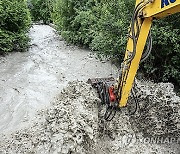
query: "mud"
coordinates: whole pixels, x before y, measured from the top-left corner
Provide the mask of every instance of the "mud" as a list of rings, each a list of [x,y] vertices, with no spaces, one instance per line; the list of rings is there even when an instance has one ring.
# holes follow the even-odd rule
[[[91,86],[83,82],[74,81],[69,83],[67,87],[62,90],[62,91],[51,104],[50,106],[45,109],[39,111],[36,120],[32,121],[32,124],[13,133],[1,135],[0,146],[0,150],[2,154],[7,153],[37,153],[50,154],[54,153],[69,154],[93,154],[91,153],[100,154],[129,154],[143,153],[171,154],[169,153],[179,154],[180,151],[178,143],[170,143],[154,144],[146,142],[143,142],[143,132],[134,130],[130,121],[130,117],[126,114],[129,113],[125,109],[117,113],[115,119],[108,123],[102,120],[102,112],[104,107],[100,105],[100,101],[97,94]],[[137,127],[140,123],[136,123]],[[148,130],[151,130],[150,125]]]
[[[127,107],[118,112],[115,117],[111,122],[107,122],[102,119],[105,107],[102,106],[96,92],[91,86],[84,82],[89,78],[94,77],[103,77],[116,76],[117,71],[116,67],[105,61],[100,62],[88,51],[76,47],[68,46],[58,35],[54,29],[48,26],[39,25],[35,25],[31,28],[30,37],[32,38],[30,52],[22,53],[16,53],[0,59],[0,106],[1,104],[0,113],[1,117],[0,122],[0,153],[20,154],[24,153],[51,154],[93,154],[91,153],[100,154],[159,154],[180,154],[179,144],[180,124],[180,107],[179,105],[180,99],[173,91],[173,85],[168,83],[163,83],[155,84],[151,82],[143,81],[136,81],[135,92],[138,101],[139,109],[135,115],[130,115]],[[163,137],[166,142],[158,140],[151,142],[150,137],[154,139],[158,136]],[[130,97],[129,105],[132,111],[134,108],[134,101]],[[166,137],[172,138],[173,140],[166,140]],[[76,79],[84,81],[71,81]]]
[[[89,78],[96,77],[107,77],[113,75],[115,75],[117,70],[115,66],[108,62],[104,61],[100,61],[93,56],[89,51],[80,48],[67,45],[51,26],[44,25],[33,25],[29,33],[31,40],[30,44],[31,46],[28,52],[22,53],[13,53],[5,57],[0,57],[0,127],[0,132],[10,131],[20,127],[27,124],[34,117],[37,110],[50,104],[51,100],[66,86],[68,82],[77,79],[85,81]]]
[[[90,147],[94,144],[93,142],[97,135],[98,119],[97,113],[98,115],[97,103],[98,99],[90,86],[80,82],[73,82],[68,84],[70,85],[61,92],[61,93],[51,105],[49,108],[39,111],[39,116],[37,116],[37,119],[33,126],[29,126],[30,128],[23,129],[14,133],[11,138],[4,141],[3,142],[2,146],[5,151],[9,153],[44,153],[68,153],[73,152],[82,153],[86,153],[90,151]]]
[[[180,138],[180,97],[178,97],[174,91],[174,86],[170,83],[161,83],[155,84],[151,82],[137,81],[136,84],[135,91],[139,106],[139,108],[138,113],[134,115],[130,118],[132,125],[133,125],[146,136],[156,136],[173,137]],[[128,104],[132,106],[132,102]]]

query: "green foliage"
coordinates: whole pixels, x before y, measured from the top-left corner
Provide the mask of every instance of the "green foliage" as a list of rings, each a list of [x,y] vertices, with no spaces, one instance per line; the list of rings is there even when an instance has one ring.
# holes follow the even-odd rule
[[[90,47],[94,51],[98,51],[99,55],[108,56],[115,56],[122,59],[123,53],[125,48],[125,44],[127,39],[126,34],[127,34],[130,17],[126,15],[132,13],[130,11],[133,7],[133,1],[124,2],[120,0],[85,0],[81,1],[73,0],[56,0],[54,10],[55,14],[53,18],[54,23],[57,25],[57,29],[61,31],[62,36],[69,42],[76,44],[84,45]]]
[[[96,51],[101,55],[114,57],[119,60],[121,61],[123,56],[124,56],[124,52],[126,47],[127,37],[126,37],[128,33],[129,21],[130,21],[132,5],[128,5],[133,3],[129,1],[129,3],[125,2],[121,0],[108,0],[110,1],[105,0],[101,0],[101,1],[96,8],[96,11],[99,12],[97,22],[95,26],[93,26],[94,33],[93,37],[92,42],[89,46],[93,49],[92,50]]]
[[[180,21],[180,14],[176,14],[165,18],[161,20],[156,20],[152,28],[153,42],[153,48],[152,53],[149,59],[141,67],[146,76],[157,81],[166,81],[164,82],[170,81],[174,83],[178,86],[180,86],[180,38],[179,40],[180,32],[180,27],[179,29]]]
[[[133,11],[134,5],[135,0],[84,0],[80,1],[76,0],[54,0],[53,14],[52,18],[58,29],[66,41],[76,44],[80,45],[84,45],[91,48],[92,50],[97,52],[100,56],[112,57],[116,59],[121,63],[126,48],[127,40],[128,28],[130,23],[131,15]],[[141,70],[144,72],[145,76],[155,80],[156,81],[169,81],[173,82],[178,85],[180,85],[180,38],[179,40],[180,30],[179,26],[180,24],[180,17],[179,13],[161,20],[155,20],[152,28],[153,42],[153,48],[152,53],[148,59],[141,66]]]
[[[52,0],[31,0],[29,3],[29,7],[31,14],[33,22],[34,21],[41,21],[41,20],[46,24],[50,23],[51,21],[52,4]]]
[[[29,28],[30,24],[30,15],[28,11],[26,1],[22,0],[1,0],[0,3],[0,54],[2,54],[6,52],[17,51],[23,51],[27,48],[28,44],[28,40],[29,40],[26,34]]]
[[[54,8],[53,19],[54,23],[56,24],[58,28],[62,33],[61,33],[64,38],[69,42],[71,42],[75,44],[88,45],[91,41],[91,37],[90,33],[91,25],[93,25],[96,19],[91,9],[92,7],[96,2],[93,0],[90,1],[86,0],[79,1],[77,0],[56,0],[54,4]]]

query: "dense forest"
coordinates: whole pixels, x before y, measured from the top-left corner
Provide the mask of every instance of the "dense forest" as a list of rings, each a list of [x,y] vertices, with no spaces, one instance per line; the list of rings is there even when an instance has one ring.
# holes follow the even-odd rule
[[[98,54],[99,56],[110,58],[114,61],[121,63],[123,58],[127,42],[128,27],[129,27],[131,17],[135,3],[135,0],[83,0],[28,0],[0,0],[0,54],[4,54],[8,52],[17,51],[24,51],[28,49],[28,45],[29,39],[27,33],[32,23],[41,21],[45,24],[53,23],[56,29],[63,38],[68,42],[77,45],[87,47]],[[160,20],[154,20],[152,28],[153,44],[152,52],[149,58],[141,64],[140,70],[143,72],[144,76],[157,82],[161,81],[166,82],[173,82],[175,85],[180,86],[180,38],[179,40],[180,32],[180,15],[179,13]]]

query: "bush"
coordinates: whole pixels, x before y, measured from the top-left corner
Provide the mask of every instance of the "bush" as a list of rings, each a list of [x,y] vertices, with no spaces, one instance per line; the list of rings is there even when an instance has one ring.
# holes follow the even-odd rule
[[[28,43],[28,37],[26,34],[29,28],[30,24],[30,15],[28,11],[26,2],[23,0],[1,0],[0,3],[0,54],[13,51],[23,51],[27,49]]]
[[[154,21],[153,27],[152,28],[153,44],[153,48],[152,53],[148,60],[141,67],[146,76],[147,77],[156,81],[165,81],[165,82],[169,81],[174,83],[175,85],[180,86],[180,38],[179,40],[180,32],[179,26],[180,24],[180,14],[175,14],[173,15],[160,20]]]
[[[134,4],[132,1],[124,2],[120,0],[99,0],[101,1],[95,0],[84,0],[80,2],[75,0],[57,0],[55,3],[55,10],[57,10],[55,16],[53,16],[53,20],[61,32],[61,34],[67,41],[75,44],[84,45],[99,53],[99,55],[108,56],[115,56],[122,59],[123,54],[121,53],[125,50],[127,37],[126,36],[128,30],[130,15],[128,16],[126,15],[131,13],[131,9],[133,8]]]
[[[50,23],[51,21],[52,4],[52,0],[33,0],[29,1],[29,8],[31,13],[32,19],[32,20],[36,22],[38,21],[42,21],[46,24]]]
[[[84,0],[80,1],[76,0],[56,0],[54,3],[54,11],[53,20],[61,34],[65,39],[67,41],[75,44],[82,45],[89,47],[99,55],[109,57],[116,59],[121,63],[126,49],[128,29],[130,21],[134,6],[135,5],[133,0]],[[156,81],[169,81],[174,83],[180,86],[180,38],[179,40],[180,31],[179,27],[180,21],[180,17],[179,13],[161,20],[154,21],[152,29],[153,43],[153,48],[152,53],[148,60],[142,64],[140,68],[144,73],[146,77],[150,77]]]
[[[90,39],[91,38],[89,30],[91,29],[91,25],[93,25],[95,20],[96,20],[91,10],[93,5],[95,5],[95,1],[84,0],[80,1],[76,0],[56,0],[54,4],[53,19],[54,23],[57,25],[57,29],[61,31],[62,36],[69,42],[76,44],[87,45],[91,42]]]
[[[91,49],[98,52],[100,55],[113,57],[120,61],[121,62],[125,52],[127,39],[128,29],[132,12],[133,5],[132,1],[124,2],[126,1],[118,0],[110,0],[108,1],[104,0],[100,2],[96,8],[99,13],[97,22],[95,26],[93,26],[94,33],[92,41],[90,45]]]

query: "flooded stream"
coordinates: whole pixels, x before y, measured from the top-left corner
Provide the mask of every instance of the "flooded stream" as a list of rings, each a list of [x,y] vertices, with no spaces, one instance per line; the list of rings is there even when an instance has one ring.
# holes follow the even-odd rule
[[[108,77],[116,74],[116,67],[111,65],[109,62],[101,62],[94,57],[92,53],[84,49],[81,49],[77,47],[68,46],[59,36],[54,29],[49,26],[45,25],[33,25],[29,33],[31,40],[31,46],[28,52],[20,53],[13,53],[7,56],[0,59],[0,117],[0,132],[13,130],[28,122],[32,118],[34,117],[36,110],[37,110],[46,106],[49,105],[50,101],[56,96],[69,81],[76,80],[82,80],[86,81],[88,78],[95,77]]]

